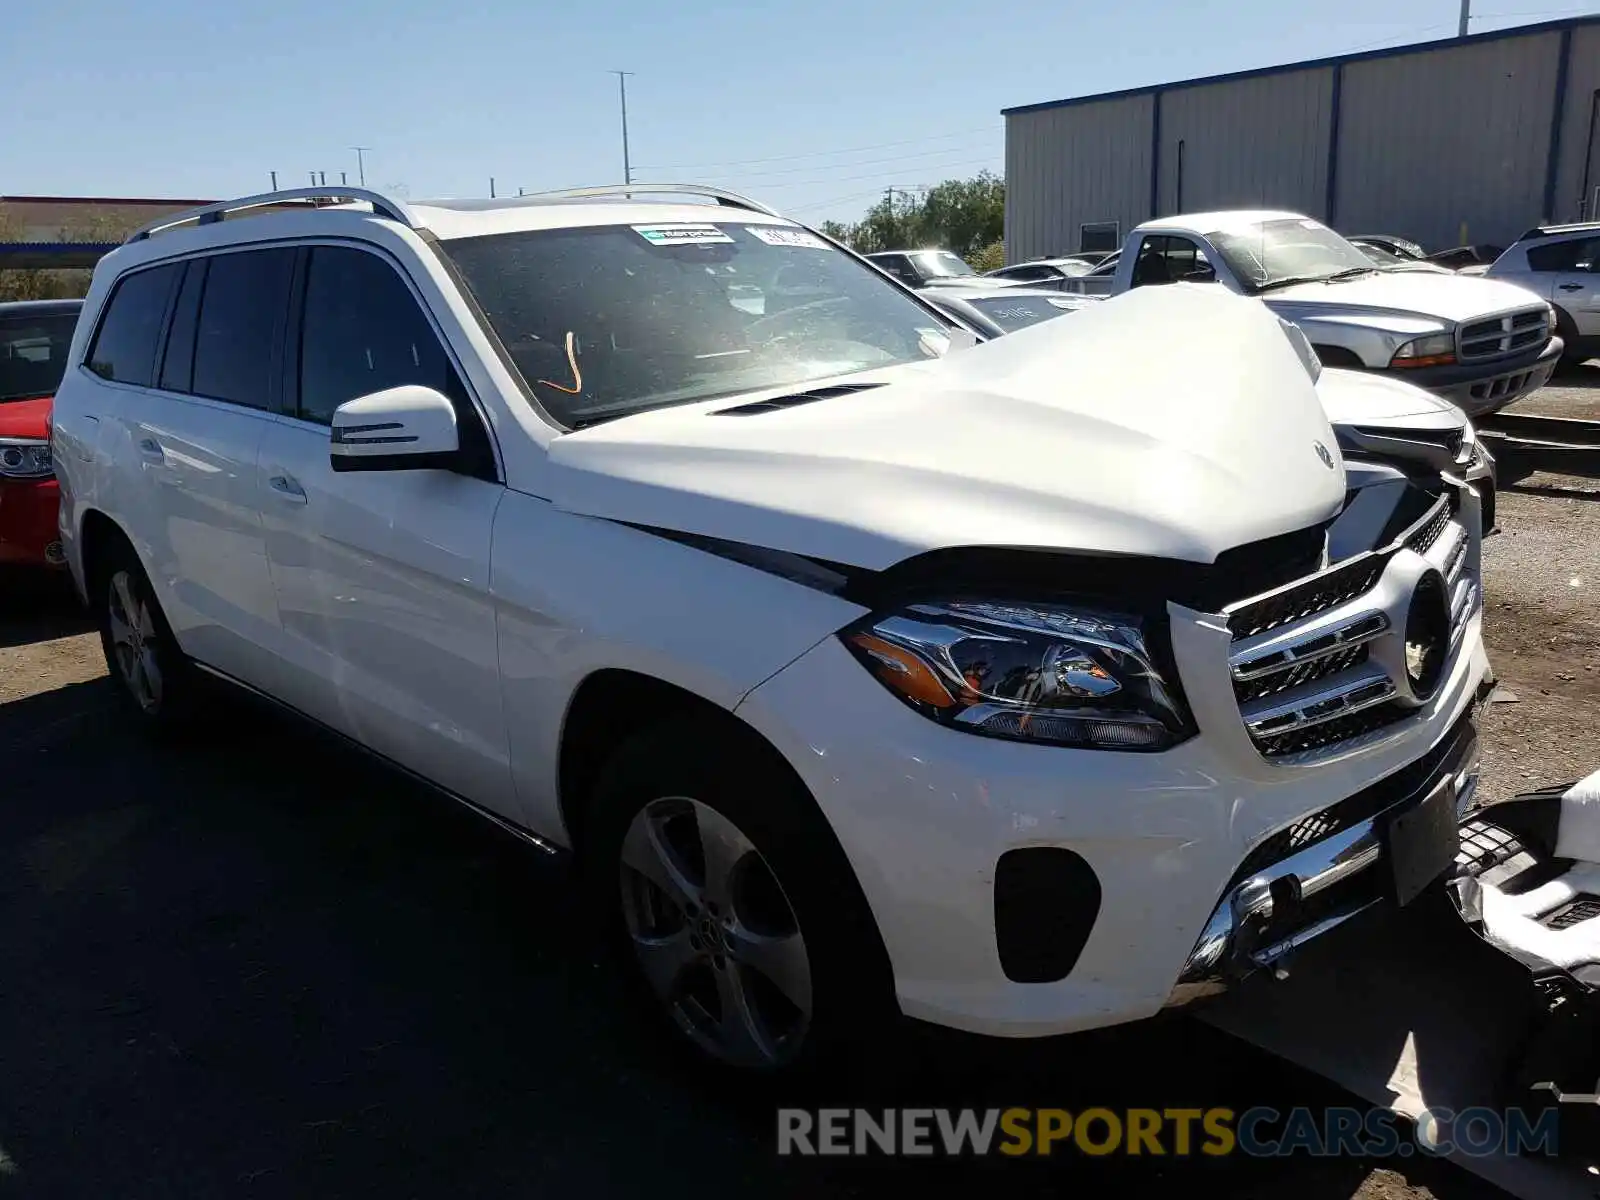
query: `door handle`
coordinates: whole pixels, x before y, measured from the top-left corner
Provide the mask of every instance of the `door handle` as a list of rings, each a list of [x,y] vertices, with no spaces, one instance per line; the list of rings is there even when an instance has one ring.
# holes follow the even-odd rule
[[[1559,290],[1568,292],[1573,291],[1583,291],[1584,285],[1576,283],[1564,283],[1557,286]]]
[[[307,496],[303,488],[292,478],[283,474],[270,476],[268,483],[269,487],[281,498],[290,502],[304,504],[307,500]]]

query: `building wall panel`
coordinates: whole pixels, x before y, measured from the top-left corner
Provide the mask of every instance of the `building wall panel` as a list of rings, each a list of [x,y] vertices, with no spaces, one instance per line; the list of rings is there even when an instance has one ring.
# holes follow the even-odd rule
[[[1541,217],[1560,35],[1547,32],[1407,55],[1350,62],[1345,66],[1341,111],[1336,223],[1345,232],[1394,233],[1440,249],[1459,244],[1464,227],[1467,242],[1507,244]]]
[[[1117,221],[1122,234],[1149,217],[1152,98],[1146,94],[1099,103],[1039,110],[1007,116],[1006,149],[1007,202],[1006,247],[1008,263],[1077,248],[1083,222]]]
[[[1600,90],[1600,25],[1573,28],[1562,124],[1562,131],[1554,209],[1550,215],[1555,221],[1600,220],[1600,120],[1596,120],[1597,94]],[[1584,179],[1586,162],[1588,166],[1587,194]]]
[[[1322,217],[1326,200],[1327,149],[1332,117],[1334,69],[1325,67],[1168,90],[1162,96],[1159,215],[1237,208],[1282,208]]]

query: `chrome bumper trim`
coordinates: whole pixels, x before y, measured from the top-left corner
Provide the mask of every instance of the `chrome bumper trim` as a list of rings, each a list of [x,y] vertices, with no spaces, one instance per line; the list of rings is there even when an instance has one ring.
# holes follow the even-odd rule
[[[1440,773],[1408,795],[1356,824],[1292,853],[1237,884],[1222,898],[1209,918],[1169,997],[1166,1007],[1178,1007],[1223,991],[1263,967],[1284,976],[1286,959],[1297,949],[1386,899],[1387,881],[1374,877],[1372,886],[1298,927],[1267,935],[1274,917],[1290,916],[1304,902],[1384,862],[1382,825],[1389,816],[1448,785],[1454,788],[1458,816],[1474,807],[1479,777],[1479,750],[1475,731],[1467,744]]]

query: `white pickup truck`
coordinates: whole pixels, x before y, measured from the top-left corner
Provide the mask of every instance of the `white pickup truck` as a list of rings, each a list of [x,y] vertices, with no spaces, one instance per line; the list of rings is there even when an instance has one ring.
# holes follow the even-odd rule
[[[1114,296],[1140,286],[1178,282],[1218,283],[1236,293],[1261,298],[1269,307],[1304,330],[1325,365],[1391,372],[1446,398],[1475,417],[1491,413],[1545,385],[1563,350],[1549,302],[1526,288],[1483,278],[1375,266],[1367,255],[1336,232],[1303,215],[1278,211],[1234,211],[1176,216],[1148,222],[1132,230],[1114,265],[1108,263],[1064,290]]]

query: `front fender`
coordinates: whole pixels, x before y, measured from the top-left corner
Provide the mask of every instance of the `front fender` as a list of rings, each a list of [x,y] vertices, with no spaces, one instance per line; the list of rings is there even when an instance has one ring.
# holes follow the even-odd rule
[[[562,512],[543,500],[510,491],[496,513],[490,586],[496,607],[502,687],[513,778],[526,825],[542,836],[565,845],[568,840],[560,813],[558,779],[562,727],[572,699],[585,679],[603,669],[627,670],[672,684],[731,712],[751,690],[867,610],[838,597],[625,524]]]
[[[1303,330],[1313,345],[1334,346],[1350,351],[1369,369],[1387,369],[1396,349],[1408,341],[1433,334],[1452,332],[1453,327],[1449,322],[1419,314],[1405,313],[1377,313],[1369,311],[1348,311],[1295,304],[1268,304],[1271,309]]]

